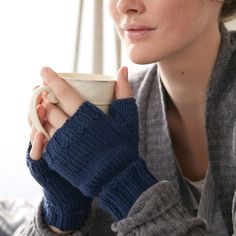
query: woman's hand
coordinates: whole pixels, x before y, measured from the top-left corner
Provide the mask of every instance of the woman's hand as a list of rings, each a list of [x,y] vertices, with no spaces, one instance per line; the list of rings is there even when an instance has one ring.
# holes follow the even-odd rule
[[[42,203],[43,213],[43,218],[53,232],[64,235],[66,233],[79,229],[84,222],[86,220],[92,199],[85,196],[56,172],[49,168],[43,157],[43,152],[47,143],[47,140],[42,133],[38,132],[33,126],[31,121],[29,118],[29,123],[31,127],[30,144],[27,151],[27,165],[29,168],[31,174],[38,183],[42,186],[44,194]],[[40,98],[38,102],[37,110],[40,121],[49,134],[52,136],[58,127],[59,128],[68,118],[68,116],[56,107],[52,107],[49,103],[42,98]],[[48,120],[54,111],[56,116],[52,125]]]
[[[42,133],[38,132],[33,125],[32,121],[31,120],[29,116],[28,118],[28,122],[31,128],[30,140],[31,146],[30,155],[33,161],[34,160],[40,160],[42,156],[42,153],[47,142],[47,140]],[[41,123],[44,125],[46,112],[45,108],[41,105],[41,101],[42,99],[41,97],[39,102],[37,108],[38,115]]]
[[[46,111],[46,121],[49,122],[54,133],[47,145],[43,154],[43,158],[47,163],[49,167],[57,172],[71,184],[80,190],[85,196],[92,197],[101,195],[101,204],[105,206],[107,201],[106,198],[110,193],[109,189],[119,189],[118,193],[111,190],[116,195],[122,194],[121,198],[124,199],[124,190],[130,198],[122,205],[122,209],[118,209],[119,202],[117,202],[117,212],[111,212],[116,218],[120,218],[126,215],[127,211],[141,193],[148,187],[150,187],[156,181],[147,170],[143,161],[139,156],[138,151],[138,115],[137,106],[135,100],[132,96],[131,88],[128,81],[128,73],[126,68],[121,68],[118,72],[118,77],[115,89],[115,95],[116,99],[111,103],[109,115],[105,114],[94,105],[89,102],[81,101],[78,95],[63,82],[55,73],[48,68],[43,76],[44,80],[52,89],[64,107],[69,107],[60,117],[65,116],[65,121],[57,122],[53,114],[56,108],[51,109],[51,104],[45,105]],[[131,187],[129,192],[126,188],[119,188],[126,185]],[[116,186],[119,181],[123,182],[119,186]],[[109,199],[115,198],[113,193]],[[57,124],[65,122],[62,126]]]
[[[51,87],[64,109],[63,111],[55,105],[51,103],[47,100],[47,96],[43,96],[41,101],[37,108],[38,114],[42,124],[47,133],[52,137],[56,130],[62,127],[68,118],[74,114],[84,101],[80,97],[78,93],[76,92],[55,72],[51,69],[46,67],[41,69],[41,75],[43,79],[43,83]],[[117,76],[117,82],[115,88],[115,98],[119,99],[132,97],[132,91],[129,85],[128,80],[128,70],[125,66],[118,71]],[[47,142],[45,138],[42,133],[37,132],[34,127],[32,127],[31,142],[32,143],[31,156],[34,160],[40,159],[42,155],[42,152]],[[30,123],[31,127],[32,125],[31,121]]]
[[[88,215],[92,199],[85,196],[78,189],[73,186],[66,180],[62,177],[55,171],[49,168],[47,164],[44,159],[40,156],[36,157],[31,157],[31,151],[34,144],[35,153],[43,151],[39,148],[43,146],[33,143],[33,145],[30,144],[27,151],[27,157],[26,155],[27,165],[31,174],[34,178],[41,186],[43,190],[42,213],[43,212],[42,216],[44,220],[54,232],[58,232],[74,230],[78,230],[82,225],[85,221]],[[43,134],[36,133],[35,135],[38,136],[38,140],[41,140],[41,143],[43,143]]]

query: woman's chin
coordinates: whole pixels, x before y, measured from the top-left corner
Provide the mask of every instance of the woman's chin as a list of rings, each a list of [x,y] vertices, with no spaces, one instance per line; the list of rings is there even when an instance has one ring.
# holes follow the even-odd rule
[[[156,62],[160,60],[161,57],[155,53],[153,53],[153,48],[151,52],[149,49],[141,50],[142,49],[135,47],[137,48],[130,48],[127,52],[127,54],[129,58],[133,63],[138,64],[142,64],[140,65],[147,64],[151,64]],[[150,53],[147,52],[150,51]]]
[[[157,62],[157,60],[153,58],[144,57],[140,55],[140,56],[129,55],[129,58],[133,63],[143,65],[147,64],[151,64]]]

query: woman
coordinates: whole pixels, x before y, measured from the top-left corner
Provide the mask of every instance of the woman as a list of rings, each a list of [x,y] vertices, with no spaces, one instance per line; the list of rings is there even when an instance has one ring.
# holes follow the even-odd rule
[[[236,12],[236,1],[199,0],[109,0],[109,8],[118,32],[132,61],[139,64],[154,63],[152,67],[129,77],[129,83],[127,68],[123,67],[118,71],[114,102],[112,103],[109,116],[102,113],[94,105],[84,101],[67,86],[51,68],[43,68],[41,74],[44,82],[52,88],[67,110],[63,112],[57,107],[47,102],[46,97],[38,107],[38,112],[51,139],[45,144],[45,138],[32,127],[31,143],[27,153],[27,163],[33,176],[43,187],[44,197],[33,220],[19,229],[17,235],[52,235],[57,234],[80,235],[231,235],[235,232],[235,214],[233,201],[235,188],[236,174],[235,170],[236,162],[236,102],[235,98],[236,84],[236,33],[227,31],[222,22],[227,17],[232,17]]]

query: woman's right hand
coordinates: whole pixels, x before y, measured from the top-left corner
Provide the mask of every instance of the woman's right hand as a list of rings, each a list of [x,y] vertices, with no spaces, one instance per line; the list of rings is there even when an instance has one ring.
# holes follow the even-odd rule
[[[47,141],[43,134],[37,131],[32,124],[31,120],[29,118],[29,123],[31,127],[30,144],[27,151],[27,165],[29,168],[31,174],[38,183],[42,186],[44,195],[42,203],[43,213],[44,220],[52,231],[59,234],[67,232],[67,231],[71,232],[71,230],[78,230],[86,219],[89,211],[92,199],[84,196],[78,189],[73,186],[63,178],[56,172],[48,167],[47,163],[43,160],[43,155],[46,144],[47,146]],[[39,102],[37,109],[40,120],[46,130],[50,129],[49,125],[45,119],[46,115],[46,111],[44,107]]]

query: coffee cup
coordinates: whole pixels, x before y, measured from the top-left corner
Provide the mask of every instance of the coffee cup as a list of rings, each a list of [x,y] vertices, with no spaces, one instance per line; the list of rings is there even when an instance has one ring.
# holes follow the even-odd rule
[[[71,73],[58,73],[58,75],[74,89],[84,101],[89,101],[95,105],[105,113],[108,113],[109,106],[114,98],[114,93],[115,81],[116,81],[113,77],[105,75],[99,74],[93,74]],[[38,102],[39,98],[44,92],[47,92],[47,98],[49,102],[55,104],[63,110],[63,108],[59,101],[56,97],[52,89],[48,86],[41,86],[34,90],[30,100],[29,113],[30,118],[35,129],[43,133],[48,140],[50,137],[49,135],[43,127],[38,116],[37,109]]]

